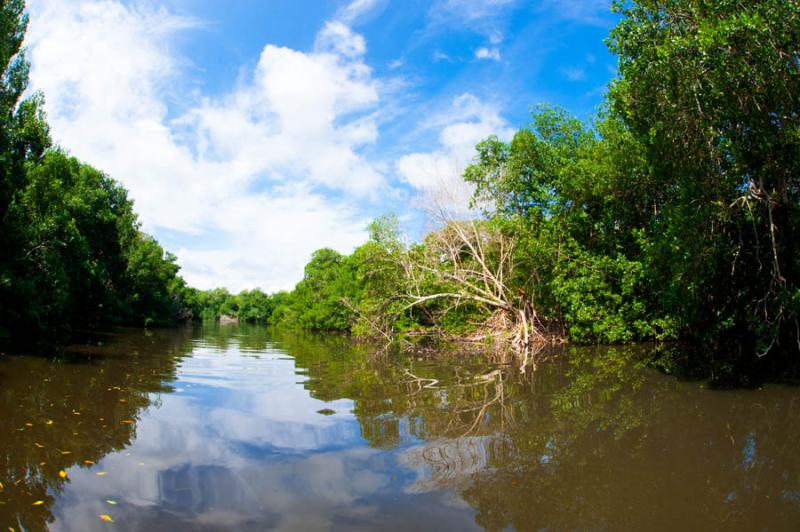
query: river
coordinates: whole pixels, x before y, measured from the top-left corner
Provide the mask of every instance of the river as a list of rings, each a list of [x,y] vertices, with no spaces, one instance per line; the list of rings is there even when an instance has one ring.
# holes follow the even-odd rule
[[[341,336],[277,332],[253,325],[206,326],[173,330],[124,330],[93,334],[54,356],[0,355],[0,524],[3,530],[357,530],[800,530],[800,389],[776,384],[748,390],[714,390],[702,381],[681,380],[651,367],[646,347],[568,348],[541,353],[535,371],[491,356],[448,352],[425,356],[384,352]]]

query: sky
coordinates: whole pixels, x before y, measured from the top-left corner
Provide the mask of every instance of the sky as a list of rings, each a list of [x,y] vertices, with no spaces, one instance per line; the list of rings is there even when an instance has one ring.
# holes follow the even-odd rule
[[[424,207],[430,197],[443,195],[463,200],[466,192],[459,176],[474,155],[474,144],[493,134],[506,141],[529,122],[531,108],[540,103],[558,104],[582,119],[592,118],[617,67],[604,42],[615,21],[608,0],[175,0],[28,0],[30,22],[25,46],[31,66],[29,91],[42,91],[54,141],[69,153],[107,173],[128,188],[143,228],[176,255],[188,284],[203,289],[223,286],[234,292],[258,287],[269,292],[294,287],[313,251],[326,246],[347,254],[367,239],[367,224],[382,213],[395,213],[412,237],[427,228]]]

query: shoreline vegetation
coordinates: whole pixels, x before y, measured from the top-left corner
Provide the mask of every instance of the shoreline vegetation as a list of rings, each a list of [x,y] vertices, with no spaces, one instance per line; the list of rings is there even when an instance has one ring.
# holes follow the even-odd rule
[[[397,343],[443,338],[512,345],[527,358],[539,344],[566,341],[577,343],[680,342],[697,347],[690,364],[712,364],[718,373],[750,371],[764,360],[778,369],[796,365],[800,355],[800,92],[800,4],[778,0],[752,2],[673,0],[614,1],[619,20],[606,42],[618,59],[617,77],[608,85],[605,102],[592,120],[581,121],[559,108],[541,104],[532,111],[531,123],[506,142],[492,136],[479,143],[462,180],[473,191],[470,208],[453,209],[444,201],[431,201],[432,230],[417,242],[408,241],[394,215],[381,216],[370,225],[370,239],[347,256],[331,249],[316,250],[293,291],[267,294],[257,289],[231,294],[222,288],[203,291],[186,286],[174,257],[142,230],[126,190],[110,177],[69,155],[51,140],[40,94],[26,95],[28,66],[22,46],[27,24],[23,1],[10,0],[0,8],[0,338],[55,337],[76,328],[122,325],[167,326],[191,319],[240,320],[289,328],[341,332]]]

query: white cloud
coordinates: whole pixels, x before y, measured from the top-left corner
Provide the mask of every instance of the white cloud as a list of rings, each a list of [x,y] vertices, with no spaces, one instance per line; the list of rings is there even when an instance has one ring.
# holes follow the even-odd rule
[[[178,249],[177,253],[184,265],[186,281],[195,286],[210,286],[259,287],[268,291],[286,288],[298,280],[312,252],[323,247],[334,247],[342,251],[348,251],[365,240],[365,230],[368,220],[360,216],[353,206],[345,202],[332,202],[329,198],[306,191],[295,190],[282,194],[259,194],[238,197],[224,204],[218,216],[220,229],[230,239],[224,246],[211,249]]]
[[[500,115],[496,107],[481,101],[472,94],[466,93],[454,98],[449,110],[428,120],[422,127],[439,129],[439,146],[432,151],[412,153],[401,157],[396,164],[396,169],[401,179],[423,194],[430,196],[436,196],[438,200],[445,199],[451,203],[460,203],[459,207],[465,208],[472,190],[465,186],[462,177],[463,171],[471,162],[475,154],[475,145],[491,135],[495,135],[504,140],[510,139],[515,132]]]
[[[497,61],[501,60],[499,49],[494,48],[480,47],[475,52],[475,57],[478,59],[485,59]]]
[[[366,50],[366,44],[364,38],[360,35],[355,33],[346,25],[342,22],[338,21],[328,21],[317,36],[316,47],[318,51],[336,53],[340,54],[346,57],[357,57],[363,55]]]
[[[128,187],[147,230],[169,229],[220,244],[203,250],[186,246],[176,251],[188,282],[202,288],[223,285],[233,290],[259,285],[266,289],[289,288],[301,277],[303,265],[313,250],[324,245],[346,252],[364,238],[365,216],[357,201],[387,193],[388,187],[381,173],[358,150],[377,139],[376,111],[382,88],[362,59],[367,43],[341,20],[327,22],[318,35],[313,53],[266,45],[252,75],[224,97],[191,99],[171,108],[171,94],[180,89],[184,63],[169,46],[177,32],[198,27],[198,22],[165,11],[108,0],[74,2],[37,0],[30,3],[31,21],[28,37],[32,89],[43,91],[54,138],[78,157],[107,172]],[[353,17],[367,9],[370,2],[355,1],[349,16]],[[349,199],[331,200],[331,192]]]
[[[348,24],[352,24],[353,23],[366,14],[374,10],[381,0],[353,0],[345,7],[340,11],[337,18],[342,21]]]

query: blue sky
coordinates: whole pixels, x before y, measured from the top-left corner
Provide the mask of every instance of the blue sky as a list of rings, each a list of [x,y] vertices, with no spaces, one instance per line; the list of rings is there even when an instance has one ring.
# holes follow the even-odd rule
[[[506,139],[527,123],[531,106],[542,102],[557,103],[583,119],[593,116],[616,66],[603,41],[614,22],[609,0],[502,0],[206,1],[29,0],[31,20],[27,42],[32,90],[43,91],[55,141],[74,155],[106,171],[130,190],[144,227],[177,255],[188,283],[201,288],[225,286],[232,290],[260,287],[268,291],[293,287],[312,251],[325,245],[346,253],[366,239],[365,226],[375,216],[390,211],[400,215],[412,237],[429,225],[423,208],[436,198],[462,202],[467,193],[458,176],[473,155],[473,144],[492,133]]]

